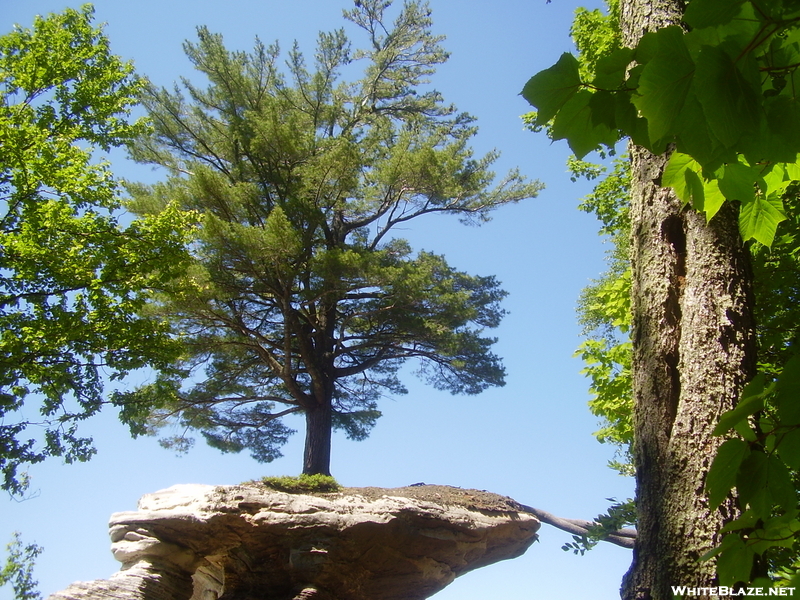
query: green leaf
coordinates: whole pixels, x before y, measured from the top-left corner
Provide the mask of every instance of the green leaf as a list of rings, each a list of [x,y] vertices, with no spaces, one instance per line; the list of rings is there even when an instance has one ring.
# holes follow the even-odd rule
[[[717,180],[704,180],[700,164],[689,155],[678,152],[674,152],[671,156],[662,175],[662,186],[671,187],[675,190],[677,196],[685,203],[691,203],[696,210],[705,212],[707,222],[716,214],[726,199],[720,190]]]
[[[634,59],[640,66],[649,63],[657,55],[659,48],[659,31],[651,32],[653,31],[644,34],[634,49]],[[635,69],[639,67],[634,67]]]
[[[680,200],[684,203],[690,203],[692,199],[692,186],[695,179],[687,179],[686,172],[688,171],[696,173],[700,171],[700,166],[690,155],[679,152],[673,152],[668,161],[662,175],[662,185],[665,187],[672,187]]]
[[[735,438],[725,441],[719,448],[707,475],[706,486],[709,496],[710,507],[714,508],[722,502],[736,483],[736,479],[740,466],[750,453],[749,446],[742,440]]]
[[[632,94],[629,92],[619,92],[615,94],[616,103],[615,120],[618,129],[628,135],[634,143],[654,151],[658,151],[651,147],[648,129],[648,121],[640,116],[636,107],[632,102]]]
[[[787,466],[782,459],[777,454],[773,453],[768,456],[767,470],[768,486],[771,497],[772,504],[777,505],[783,511],[794,510],[797,505],[797,501],[796,494],[791,475]]]
[[[767,171],[763,173],[763,182],[764,186],[762,190],[764,194],[772,194],[783,195],[787,187],[792,184],[793,180],[789,175],[789,167],[795,165],[788,165],[785,163],[778,163],[769,166]]]
[[[684,15],[684,21],[694,29],[723,25],[731,21],[740,11],[740,7],[744,2],[744,0],[692,0],[687,6]]]
[[[697,59],[696,82],[696,94],[703,108],[710,129],[723,145],[730,148],[746,133],[758,131],[760,108],[758,99],[759,93],[739,69],[733,58],[719,47],[703,46]]]
[[[593,126],[605,126],[610,131],[616,130],[616,94],[606,91],[601,90],[592,94],[589,104]]]
[[[571,98],[557,114],[552,127],[552,134],[554,139],[566,139],[572,151],[579,159],[597,148],[602,144],[613,146],[617,139],[615,133],[610,128],[603,124],[595,124],[593,113],[590,104],[594,94],[586,90],[581,90]]]
[[[800,152],[800,99],[784,94],[765,99],[765,105],[767,122],[770,132],[781,139],[788,147],[786,151]]]
[[[756,434],[753,429],[747,421],[740,421],[734,425],[734,429],[742,438],[748,442],[756,442],[758,438]]]
[[[772,246],[778,224],[786,218],[781,198],[772,194],[766,197],[759,194],[753,200],[742,203],[739,216],[739,227],[743,240],[754,239],[768,247]]]
[[[781,426],[791,426],[800,425],[800,355],[796,355],[786,362],[778,379],[776,386],[775,402],[777,406]]]
[[[723,175],[719,182],[719,187],[728,199],[733,200],[738,200],[744,203],[754,200],[755,196],[755,185],[760,178],[757,170],[740,162],[735,162],[725,166]]]
[[[738,534],[732,533],[725,536],[721,545],[720,551],[717,557],[717,572],[720,585],[731,585],[740,581],[749,581],[753,563],[754,553],[746,544]]]
[[[543,125],[552,119],[573,96],[581,89],[582,85],[579,74],[579,67],[577,59],[571,53],[564,53],[555,65],[536,74],[527,82],[522,92],[523,97],[538,110],[537,125]]]
[[[770,470],[769,457],[759,449],[751,452],[741,463],[736,479],[736,485],[740,500],[744,504],[749,505],[752,510],[763,518],[768,518],[772,510],[772,499],[769,488]]]
[[[674,125],[684,105],[695,70],[695,65],[685,45],[681,28],[676,26],[671,26],[660,30],[654,33],[657,50],[652,60],[645,65],[639,80],[638,96],[634,96],[634,103],[648,122],[650,140],[656,141],[674,134]]]
[[[796,543],[796,535],[800,526],[800,522],[795,519],[793,514],[789,513],[767,519],[760,528],[757,528],[748,535],[748,544],[756,554],[761,554],[773,547],[778,547],[791,548]],[[790,487],[790,490],[794,496],[794,490]]]
[[[703,190],[704,198],[701,206],[696,206],[699,210],[703,210],[706,215],[707,222],[711,220],[723,205],[726,199],[725,195],[721,191],[716,178],[709,181],[704,181],[704,185]]]
[[[692,182],[691,188],[692,192],[692,206],[697,210],[705,213],[707,222],[711,220],[725,202],[726,198],[719,188],[718,182],[715,178],[707,181],[694,171],[686,170],[686,177],[691,178]]]
[[[709,129],[705,113],[694,92],[690,91],[686,98],[683,109],[675,123],[675,130],[677,137],[677,151],[691,155],[702,167],[703,171],[710,172],[716,171],[724,162],[736,162],[736,154],[724,147]]]
[[[797,140],[788,141],[786,137],[777,134],[769,127],[766,118],[759,120],[758,128],[753,131],[745,131],[736,146],[736,151],[746,159],[749,164],[753,165],[778,162],[783,163],[793,163],[797,161]]]
[[[800,426],[789,430],[779,438],[777,449],[778,454],[787,465],[796,471],[800,470]]]
[[[624,83],[628,67],[633,58],[634,50],[624,47],[616,50],[610,54],[601,58],[597,64],[595,78],[591,85],[597,88],[607,90],[614,90],[620,87]]]

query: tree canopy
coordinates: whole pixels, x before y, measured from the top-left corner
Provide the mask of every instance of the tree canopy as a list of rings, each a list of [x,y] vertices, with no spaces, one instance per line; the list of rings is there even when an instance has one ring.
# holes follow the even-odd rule
[[[504,369],[484,331],[498,326],[503,313],[499,303],[505,294],[492,276],[474,276],[454,269],[437,253],[416,251],[395,234],[402,223],[436,213],[454,214],[470,224],[486,221],[494,208],[537,195],[541,184],[527,181],[514,170],[496,186],[490,168],[498,153],[475,158],[468,144],[476,132],[473,118],[444,103],[427,79],[448,56],[431,30],[430,10],[424,3],[406,2],[389,23],[390,2],[364,0],[343,15],[367,40],[364,49],[353,50],[344,29],[321,34],[311,67],[295,43],[282,70],[279,47],[258,42],[251,53],[226,50],[221,37],[201,26],[197,42],[186,42],[185,53],[209,82],[205,90],[183,79],[182,89],[148,89],[144,96],[156,133],[136,143],[135,158],[167,168],[169,180],[152,186],[131,186],[137,212],[158,215],[172,201],[200,215],[201,231],[193,246],[193,263],[179,290],[159,298],[159,306],[186,350],[180,361],[185,377],[166,377],[129,395],[125,402],[152,406],[151,412],[131,416],[131,426],[140,431],[177,421],[223,451],[249,450],[258,461],[271,461],[292,432],[280,419],[295,412],[306,415],[305,474],[329,473],[331,429],[342,428],[352,440],[365,438],[378,417],[381,395],[405,393],[398,371],[409,360],[414,360],[423,379],[439,389],[471,395],[503,382]],[[344,79],[360,65],[363,75],[356,81]],[[183,433],[171,442],[185,446]]]
[[[128,119],[142,84],[133,74],[131,66],[110,53],[106,36],[91,24],[93,10],[89,6],[36,20],[32,29],[18,28],[0,38],[0,345],[0,463],[3,489],[21,493],[26,483],[18,468],[51,456],[63,456],[67,462],[87,459],[93,452],[90,439],[78,436],[77,423],[101,409],[105,378],[115,379],[143,366],[167,367],[177,348],[161,322],[139,314],[151,290],[162,285],[183,265],[186,216],[170,208],[156,216],[123,224],[114,211],[121,206],[121,190],[106,161],[96,161],[97,153],[124,145],[144,131],[145,123]]]

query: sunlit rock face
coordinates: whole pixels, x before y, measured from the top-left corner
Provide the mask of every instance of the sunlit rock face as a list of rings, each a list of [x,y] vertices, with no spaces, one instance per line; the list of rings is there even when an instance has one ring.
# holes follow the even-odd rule
[[[440,486],[423,485],[397,489],[351,488],[335,494],[306,495],[277,492],[257,483],[234,486],[179,485],[141,498],[138,511],[117,513],[111,517],[110,532],[114,557],[122,563],[121,571],[106,580],[75,584],[51,596],[49,600],[108,599],[179,600],[414,600],[428,598],[468,571],[523,554],[535,539],[539,522],[510,499],[485,492]]]

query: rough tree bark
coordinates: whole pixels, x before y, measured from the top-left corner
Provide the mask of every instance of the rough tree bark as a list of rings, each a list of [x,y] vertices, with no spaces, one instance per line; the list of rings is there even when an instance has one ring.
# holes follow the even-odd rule
[[[314,406],[310,406],[305,410],[306,426],[306,436],[305,440],[303,474],[310,475],[330,475],[331,446],[332,434],[332,399],[326,399]]]
[[[716,510],[710,510],[704,491],[704,481],[711,461],[722,440],[711,434],[720,415],[734,406],[742,386],[751,377],[755,361],[755,340],[753,331],[751,281],[748,258],[738,233],[736,209],[729,204],[707,224],[703,215],[682,206],[671,190],[659,187],[667,155],[656,156],[639,147],[630,146],[633,179],[631,203],[632,237],[633,377],[638,526],[632,565],[622,584],[623,600],[672,600],[671,585],[712,586],[715,577],[713,561],[699,562],[699,557],[719,542],[719,530],[737,511],[731,499]],[[632,47],[645,32],[680,22],[684,4],[679,0],[621,0],[621,27],[625,44]]]

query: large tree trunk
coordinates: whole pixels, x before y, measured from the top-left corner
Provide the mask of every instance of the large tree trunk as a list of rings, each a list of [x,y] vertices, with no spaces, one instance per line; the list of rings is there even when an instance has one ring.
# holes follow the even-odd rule
[[[638,530],[632,565],[623,582],[622,597],[626,600],[672,600],[671,585],[708,587],[714,584],[714,562],[700,562],[698,557],[719,543],[719,529],[736,514],[732,499],[711,511],[704,490],[706,473],[722,440],[711,433],[721,414],[734,406],[743,385],[752,374],[755,352],[752,316],[751,277],[747,254],[738,233],[736,208],[728,204],[707,225],[704,216],[682,206],[671,190],[659,186],[666,158],[632,145],[631,152],[633,181],[631,203],[633,287],[633,377]],[[621,8],[624,43],[633,46],[644,32],[679,22],[684,3],[674,0],[623,0]]]
[[[305,442],[303,474],[312,475],[317,474],[330,475],[331,442],[332,430],[332,409],[331,400],[313,405],[305,410],[306,423],[306,435]]]

